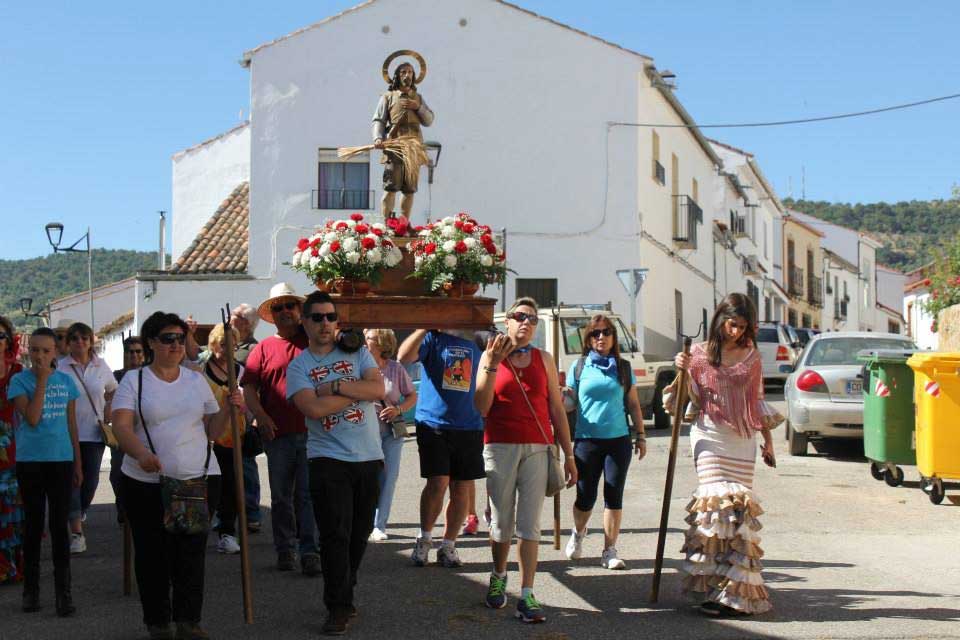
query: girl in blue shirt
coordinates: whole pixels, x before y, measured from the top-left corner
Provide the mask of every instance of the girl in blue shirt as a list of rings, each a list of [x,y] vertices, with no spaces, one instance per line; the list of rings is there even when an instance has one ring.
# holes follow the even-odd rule
[[[72,489],[82,484],[81,461],[75,415],[75,404],[79,391],[69,376],[56,370],[56,335],[48,328],[40,328],[33,332],[29,341],[30,369],[18,373],[11,379],[8,394],[21,418],[15,432],[17,447],[17,476],[21,491],[25,515],[24,536],[24,586],[22,608],[25,613],[40,610],[39,587],[39,562],[46,501],[49,513],[49,529],[54,563],[56,612],[61,618],[75,613],[71,592],[70,557],[68,518]]]

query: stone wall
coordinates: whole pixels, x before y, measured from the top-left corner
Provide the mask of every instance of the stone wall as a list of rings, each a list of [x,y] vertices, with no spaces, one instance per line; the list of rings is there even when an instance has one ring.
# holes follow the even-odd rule
[[[955,305],[940,312],[938,318],[939,351],[948,352],[960,352],[960,305]]]

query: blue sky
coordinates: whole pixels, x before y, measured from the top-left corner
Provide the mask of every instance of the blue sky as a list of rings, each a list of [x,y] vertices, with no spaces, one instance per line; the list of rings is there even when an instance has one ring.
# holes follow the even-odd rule
[[[64,240],[71,241],[91,224],[95,247],[155,249],[156,210],[171,208],[171,154],[234,126],[248,109],[248,74],[236,63],[243,51],[354,5],[354,0],[193,2],[136,3],[105,1],[82,3],[51,0],[40,3],[0,3],[0,180],[1,258],[27,258],[48,253],[42,225],[55,218],[66,225]],[[960,3],[951,0],[844,2],[816,0],[731,2],[518,0],[522,6],[654,57],[658,68],[676,71],[679,98],[699,123],[763,121],[854,111],[960,92]],[[951,185],[960,181],[960,99],[900,112],[821,124],[759,129],[707,130],[707,134],[753,152],[781,196],[800,196],[803,171],[807,198],[851,202],[893,201],[949,197]]]

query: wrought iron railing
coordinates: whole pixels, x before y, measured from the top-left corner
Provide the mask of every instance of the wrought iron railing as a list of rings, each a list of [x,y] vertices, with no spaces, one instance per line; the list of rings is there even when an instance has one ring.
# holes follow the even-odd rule
[[[656,181],[661,185],[665,185],[665,181],[666,177],[665,167],[657,160],[653,160],[653,176]]]
[[[673,218],[673,242],[692,249],[697,249],[697,225],[703,223],[703,214],[702,210],[695,200],[687,195],[675,195]]]
[[[735,212],[731,212],[730,225],[731,223],[731,230],[734,236],[739,238],[748,236],[747,223],[746,216],[736,214]]]
[[[804,293],[804,269],[794,266],[789,266],[788,273],[788,293],[791,297],[802,298]]]
[[[819,308],[823,308],[823,283],[822,278],[808,274],[808,289],[807,298],[811,305]]]
[[[368,190],[326,189],[312,190],[312,201],[311,205],[313,209],[330,210],[352,209],[357,210],[369,210],[373,208],[374,198],[374,191]]]

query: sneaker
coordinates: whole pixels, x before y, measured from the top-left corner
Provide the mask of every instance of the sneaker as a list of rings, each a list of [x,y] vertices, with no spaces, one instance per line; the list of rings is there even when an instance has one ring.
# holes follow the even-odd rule
[[[484,511],[484,518],[485,522],[488,527],[490,526],[492,519],[492,515],[491,508],[488,504]]]
[[[349,621],[349,610],[345,608],[337,608],[330,612],[326,621],[323,626],[322,631],[324,635],[345,635]]]
[[[625,570],[625,564],[623,560],[618,557],[616,547],[610,547],[603,551],[601,559],[601,566],[607,569],[614,570]]]
[[[235,554],[240,552],[240,547],[235,537],[228,534],[220,534],[217,546],[218,553],[225,554]]]
[[[569,539],[565,549],[565,555],[570,560],[576,560],[581,558],[582,554],[582,545],[587,533],[580,533],[574,530]]]
[[[279,552],[276,566],[279,571],[292,571],[295,567],[295,553],[291,550]]]
[[[507,581],[506,577],[501,578],[491,573],[489,581],[488,591],[486,595],[485,602],[486,606],[490,608],[499,609],[505,607],[507,603],[506,587]]]
[[[428,562],[429,552],[432,546],[432,541],[421,538],[418,537],[412,554],[412,560],[415,566],[421,567],[426,565]]]
[[[378,528],[374,528],[369,536],[369,540],[376,542],[384,541],[388,539],[388,534],[382,530]]]
[[[462,563],[455,547],[447,544],[442,544],[437,553],[437,563],[446,568],[454,568],[461,567]]]
[[[261,529],[261,521],[247,521],[247,531],[250,533],[259,533]]]
[[[176,640],[209,640],[210,637],[207,632],[200,627],[198,623],[192,623],[176,622]]]
[[[546,621],[546,616],[540,604],[532,593],[527,596],[519,600],[517,604],[516,617],[526,623],[541,623]]]
[[[479,527],[479,518],[474,514],[470,514],[467,518],[466,522],[463,529],[463,535],[476,535]]]
[[[303,574],[308,577],[314,577],[320,575],[322,572],[321,560],[319,554],[315,553],[304,553],[301,559],[301,569]]]
[[[80,533],[71,533],[70,550],[70,554],[77,554],[84,553],[87,547],[84,534]]]

